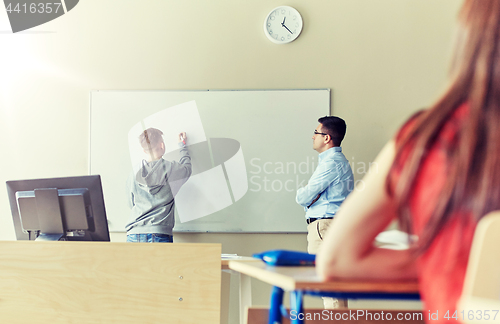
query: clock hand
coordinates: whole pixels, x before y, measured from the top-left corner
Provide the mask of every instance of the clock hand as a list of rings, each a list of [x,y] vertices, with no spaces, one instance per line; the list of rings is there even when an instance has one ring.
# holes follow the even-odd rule
[[[283,23],[282,26],[292,34],[294,33],[292,32],[291,32]]]
[[[283,27],[288,30],[292,35],[294,33],[292,32],[286,27],[285,22],[286,17],[284,17],[284,19],[282,23],[281,22],[282,27]]]

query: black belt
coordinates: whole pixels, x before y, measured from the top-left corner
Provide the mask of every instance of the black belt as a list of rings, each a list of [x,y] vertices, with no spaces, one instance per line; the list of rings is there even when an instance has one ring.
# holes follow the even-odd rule
[[[310,224],[318,220],[323,219],[333,219],[333,217],[324,217],[322,218],[310,218],[306,219],[307,224]]]

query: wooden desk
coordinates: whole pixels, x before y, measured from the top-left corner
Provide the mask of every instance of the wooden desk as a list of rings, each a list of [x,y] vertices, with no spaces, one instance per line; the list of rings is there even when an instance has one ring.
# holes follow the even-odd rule
[[[302,302],[304,294],[354,299],[358,298],[367,299],[402,299],[419,300],[418,285],[417,281],[376,281],[342,280],[323,282],[316,274],[315,268],[311,266],[289,267],[275,267],[269,266],[261,261],[245,262],[229,261],[229,268],[247,276],[255,278],[274,286],[271,296],[270,315],[269,323],[281,323],[281,309],[284,291],[289,291],[291,296],[290,301],[291,310],[299,313],[303,313],[303,309]],[[294,323],[303,323],[298,318]]]
[[[229,268],[229,262],[232,261],[246,262],[253,261],[258,261],[258,259],[251,257],[240,256],[237,256],[233,257],[222,257],[221,260],[221,270],[233,270]]]

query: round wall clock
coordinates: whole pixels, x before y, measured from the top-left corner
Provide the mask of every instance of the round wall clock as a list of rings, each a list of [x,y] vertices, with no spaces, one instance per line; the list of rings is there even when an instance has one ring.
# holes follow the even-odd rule
[[[279,6],[271,11],[266,17],[264,23],[264,31],[269,40],[277,44],[285,44],[294,41],[301,33],[303,26],[302,18],[299,12],[295,9],[289,6]]]

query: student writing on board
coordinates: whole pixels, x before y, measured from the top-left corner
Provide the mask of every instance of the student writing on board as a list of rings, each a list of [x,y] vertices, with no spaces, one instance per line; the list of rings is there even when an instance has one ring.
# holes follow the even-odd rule
[[[326,116],[318,119],[319,124],[314,131],[313,140],[313,149],[319,153],[318,164],[316,169],[305,187],[301,188],[297,191],[296,200],[299,204],[305,208],[306,213],[308,252],[314,254],[317,252],[327,228],[329,227],[342,203],[352,190],[354,182],[353,173],[349,163],[344,155],[340,146],[346,131],[346,125],[344,120],[338,117],[332,116]],[[329,298],[325,300],[325,308],[337,308],[340,306],[344,306],[345,302]]]
[[[129,204],[131,208],[130,220],[126,226],[127,234],[127,242],[173,242],[172,231],[175,223],[174,214],[174,198],[179,189],[189,178],[192,172],[191,159],[186,146],[187,137],[185,132],[179,134],[180,162],[163,160],[165,152],[165,144],[162,136],[164,132],[155,128],[149,128],[140,134],[139,141],[147,157],[142,162],[141,168],[130,176],[127,182],[129,193]]]
[[[473,310],[473,318],[464,318],[464,310],[458,309],[457,301],[461,295],[473,236],[477,222],[489,212],[500,208],[500,0],[466,0],[459,13],[459,27],[449,82],[444,92],[430,108],[415,115],[403,125],[393,140],[389,141],[377,157],[378,171],[369,173],[364,180],[366,189],[354,192],[344,203],[335,223],[327,233],[317,259],[317,270],[322,278],[356,278],[385,280],[418,279],[425,314],[429,312],[428,322],[437,323],[462,322],[467,319],[479,321],[486,314],[484,309]],[[397,251],[378,248],[373,245],[375,237],[395,219],[405,232],[418,236],[418,240],[410,240],[410,249]]]

